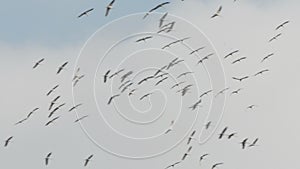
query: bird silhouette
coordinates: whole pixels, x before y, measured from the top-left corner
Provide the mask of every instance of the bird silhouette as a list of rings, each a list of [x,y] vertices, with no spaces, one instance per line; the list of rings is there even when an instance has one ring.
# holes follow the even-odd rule
[[[113,7],[113,5],[115,1],[116,0],[112,0],[107,6],[106,9],[105,16],[108,16],[110,11]]]
[[[192,52],[189,53],[189,55],[191,55],[198,52],[206,47],[201,47],[197,49],[192,51]]]
[[[74,110],[83,105],[81,102],[80,104],[78,104],[72,107],[68,110],[70,112]]]
[[[248,57],[242,57],[232,62],[232,64],[235,64],[242,61],[243,60],[244,60]]]
[[[52,89],[47,92],[46,96],[48,96],[56,90],[59,86],[60,85],[55,85]]]
[[[266,69],[262,70],[258,72],[255,74],[253,75],[256,76],[261,75],[265,73],[271,71],[269,69]]]
[[[271,53],[269,54],[262,59],[261,62],[261,63],[268,59],[274,55],[274,53]]]
[[[279,30],[279,29],[284,27],[286,24],[290,23],[290,21],[286,21],[284,22],[275,28],[275,30]]]
[[[269,42],[271,42],[275,40],[277,40],[277,37],[278,39],[281,35],[282,37],[282,33],[280,33],[276,35],[269,40]]]
[[[144,19],[154,11],[168,4],[170,4],[170,2],[164,2],[160,4],[151,9],[144,15],[143,19]]]
[[[222,139],[228,129],[228,127],[225,127],[219,135],[219,137],[217,138]]]
[[[248,138],[245,138],[240,144],[242,145],[242,149],[245,149],[247,144]]]
[[[50,157],[52,156],[52,152],[50,152],[50,154],[49,152],[45,158],[45,165],[48,166],[49,165]]]
[[[233,79],[241,82],[249,78],[249,76],[245,76],[240,78],[234,77],[231,78]]]
[[[61,117],[58,116],[54,118],[46,123],[45,126],[48,126],[53,123]]]
[[[66,62],[62,64],[58,69],[57,74],[58,74],[63,70],[65,70],[63,69],[67,66],[68,62]]]
[[[75,120],[74,123],[76,123],[83,120],[84,119],[88,117],[88,115],[84,115],[86,116],[83,116]]]
[[[160,18],[159,23],[159,28],[161,28],[162,27],[165,20],[168,14],[168,12],[167,12]]]
[[[5,140],[5,142],[4,147],[8,147],[9,143],[11,142],[14,137],[12,136],[11,136]]]
[[[41,63],[46,59],[43,58],[41,59],[34,64],[33,69],[37,68],[40,64],[41,66]]]
[[[120,96],[120,94],[116,94],[116,95],[111,96],[107,104],[110,105],[113,100],[114,98],[115,100],[115,98]]]
[[[222,6],[220,6],[215,14],[212,15],[211,18],[219,17],[222,10]]]
[[[78,14],[78,18],[81,18],[83,16],[88,16],[88,12],[89,13],[95,9],[93,8],[91,8],[83,12],[79,15]]]
[[[89,163],[93,157],[95,155],[90,155],[86,160],[85,158],[84,166],[86,167]]]
[[[104,83],[106,83],[110,72],[112,71],[110,70],[109,70],[104,74],[103,78],[104,76]]]
[[[154,38],[152,36],[149,36],[141,38],[135,41],[138,43],[139,42],[143,42],[141,41],[145,42],[149,39]]]
[[[223,165],[225,163],[217,163],[213,165],[212,168],[213,169],[217,168],[219,166]]]
[[[225,56],[224,55],[224,59],[225,59],[229,57],[234,55],[235,54],[239,52],[239,50],[235,50],[231,52]]]

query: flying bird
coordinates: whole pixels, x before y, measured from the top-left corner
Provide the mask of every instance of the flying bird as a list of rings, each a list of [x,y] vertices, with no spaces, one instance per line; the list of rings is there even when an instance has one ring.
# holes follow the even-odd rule
[[[257,138],[252,142],[254,143],[252,143],[247,147],[252,147],[257,146],[257,143],[259,139]]]
[[[169,78],[167,77],[164,78],[158,81],[155,85],[156,87],[158,85],[167,79]]]
[[[151,76],[147,77],[138,82],[138,85],[140,85],[145,82],[149,80],[150,79],[152,79],[156,76]]]
[[[234,64],[240,62],[241,62],[241,61],[246,59],[246,57],[242,57],[232,62],[232,64]]]
[[[177,165],[181,163],[182,162],[175,162],[175,163],[170,165],[165,168],[166,169],[168,169],[172,167],[173,168]]]
[[[205,92],[199,96],[201,98],[206,95],[207,95],[213,91],[211,90],[209,90]]]
[[[242,90],[244,89],[240,88],[231,92],[231,95],[236,94],[237,94]]]
[[[168,13],[169,12],[166,13],[160,18],[159,23],[159,28],[161,28],[162,27],[166,17],[167,17]]]
[[[109,12],[113,7],[113,5],[115,1],[116,0],[112,0],[108,5],[107,4],[105,16],[108,16]]]
[[[128,72],[121,77],[121,81],[122,83],[125,79],[126,81],[126,77],[127,78],[134,73],[132,72],[134,71],[130,71]]]
[[[46,166],[49,165],[50,158],[52,154],[52,152],[51,152],[49,153],[48,153],[45,159],[45,164]]]
[[[62,64],[58,69],[57,74],[58,74],[65,68],[68,63],[69,62],[66,62]]]
[[[222,6],[220,6],[215,14],[212,15],[211,18],[219,17],[222,10]]]
[[[113,100],[114,98],[115,100],[115,98],[120,96],[120,94],[116,94],[116,95],[111,96],[107,104],[110,105]]]
[[[165,134],[167,134],[173,130],[174,120],[172,120],[170,126],[166,131]]]
[[[84,115],[86,116],[83,116],[75,120],[74,123],[76,123],[83,120],[84,119],[88,117],[88,115]]]
[[[225,134],[228,128],[229,127],[225,127],[219,135],[219,137],[217,138],[221,139],[222,139],[222,138]]]
[[[224,94],[224,93],[231,88],[228,87],[224,89],[219,92],[214,96],[216,97],[220,95],[220,94]]]
[[[195,72],[185,72],[177,76],[177,79],[183,76],[187,76],[186,75],[194,73]]]
[[[151,9],[144,15],[143,19],[144,19],[154,11],[168,4],[170,4],[170,2],[164,2],[160,4]]]
[[[109,74],[111,71],[112,70],[108,70],[104,75],[104,83],[108,82],[107,81],[107,77],[108,79]]]
[[[91,8],[81,13],[78,17],[79,18],[81,18],[83,16],[88,16],[88,12],[89,13],[95,9],[93,8]]]
[[[57,86],[54,86],[51,90],[47,92],[46,96],[48,96],[56,90],[59,86],[60,85],[55,85]]]
[[[239,50],[236,50],[231,52],[225,56],[224,55],[224,59],[228,58],[229,56],[233,56],[235,54],[239,52]]]
[[[4,148],[5,147],[7,147],[14,137],[12,136],[11,136],[5,140]]]
[[[93,157],[95,155],[91,155],[86,159],[85,160],[84,166],[86,167]]]
[[[205,129],[208,130],[211,125],[212,127],[212,122],[210,121],[205,124]]]
[[[46,123],[45,126],[48,126],[53,123],[60,118],[59,117],[59,116],[56,117]]]
[[[242,149],[245,149],[247,144],[248,138],[244,139],[240,144],[242,145]]]
[[[225,163],[217,163],[213,165],[212,168],[213,169],[217,168],[219,166],[223,165]]]
[[[189,137],[187,143],[188,146],[194,138],[195,133],[196,135],[196,130],[193,130],[193,131]]]
[[[255,74],[253,75],[256,76],[261,75],[266,72],[267,72],[271,71],[269,69],[265,69],[263,70],[262,70],[258,72]]]
[[[240,78],[234,77],[231,78],[233,79],[241,82],[249,78],[249,76],[245,76]]]
[[[78,104],[72,107],[68,110],[70,112],[78,108],[78,107],[84,105],[81,103],[79,104]]]
[[[236,131],[235,133],[233,133],[229,134],[227,138],[230,139],[237,135]]]
[[[178,83],[177,83],[172,86],[171,89],[172,89],[179,86],[180,85],[186,82],[183,81]]]
[[[208,60],[210,56],[214,55],[214,53],[211,53],[206,56],[200,59],[197,63],[197,64],[201,64],[200,63],[202,64],[205,60]]]
[[[61,96],[56,96],[58,97],[54,98],[51,102],[48,110],[50,111],[52,108],[56,103],[56,102],[60,97]]]
[[[153,94],[154,93],[148,93],[146,94],[139,98],[141,99],[138,100],[142,100],[147,97]]]
[[[206,157],[210,155],[206,153],[206,154],[201,155],[199,161],[199,165],[205,158]]]
[[[46,59],[43,58],[41,59],[34,64],[33,69],[37,68],[40,64],[41,66],[41,63]]]
[[[262,59],[261,62],[261,63],[268,59],[274,55],[274,53],[271,53],[269,54]]]
[[[121,72],[125,71],[125,69],[121,69],[108,77],[110,78],[110,79],[114,77],[115,76],[119,75]]]
[[[276,30],[280,30],[278,29],[282,28],[287,24],[291,22],[289,21],[285,21],[285,22],[276,27],[275,31]]]
[[[192,51],[192,52],[189,53],[189,55],[191,55],[198,52],[206,47],[201,47],[197,49]]]
[[[269,42],[271,42],[275,40],[277,40],[277,38],[278,38],[283,34],[281,33],[280,33],[276,35],[269,40]]]
[[[135,41],[137,42],[137,43],[142,41],[145,42],[149,39],[154,38],[152,36],[149,36],[141,38]]]

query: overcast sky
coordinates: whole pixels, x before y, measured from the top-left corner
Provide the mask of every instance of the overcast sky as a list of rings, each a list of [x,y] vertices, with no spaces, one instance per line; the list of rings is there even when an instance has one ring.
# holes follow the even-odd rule
[[[238,0],[234,3],[230,0],[174,0],[168,5],[142,20],[144,13],[163,1],[158,0],[152,1],[130,0],[116,1],[109,17],[104,17],[105,7],[109,2],[92,0],[86,1],[46,1],[30,0],[21,2],[12,0],[3,3],[0,7],[0,41],[1,61],[0,72],[2,81],[1,88],[0,139],[4,141],[10,136],[15,136],[7,148],[0,148],[0,168],[31,168],[36,169],[45,168],[44,159],[48,152],[54,152],[50,164],[47,168],[57,169],[64,168],[83,168],[84,159],[93,153],[95,156],[87,168],[163,168],[181,159],[188,147],[186,143],[188,135],[195,129],[197,140],[192,140],[193,149],[190,156],[175,168],[210,168],[214,163],[225,162],[219,169],[244,168],[300,168],[296,161],[300,142],[297,106],[300,95],[300,80],[297,75],[300,60],[297,54],[300,24],[298,19],[300,2],[293,0],[280,1],[276,0]],[[184,63],[170,69],[169,79],[155,88],[157,80],[148,82],[142,86],[132,85],[138,88],[134,96],[128,97],[126,91],[110,105],[106,105],[110,96],[118,93],[120,84],[120,75],[104,84],[102,75],[110,68],[112,73],[124,68],[124,73],[133,70],[132,81],[136,83],[144,77],[150,75],[176,57],[183,59]],[[58,95],[62,95],[56,106],[65,102],[67,104],[54,115],[60,117],[53,125],[46,127],[49,103]],[[156,34],[159,19],[166,11],[170,12],[165,22],[177,21],[174,30],[167,34]],[[190,93],[183,97],[175,92],[181,88],[169,89],[174,84],[181,81],[193,85]],[[238,132],[237,136],[231,140],[217,140],[218,133],[226,126],[230,127],[228,132]],[[213,89],[214,93],[203,98],[201,105],[197,110],[191,111],[188,106],[197,101],[198,96],[209,89]],[[259,137],[258,146],[242,150],[239,144],[245,138],[249,138],[249,142]],[[72,89],[72,76],[78,67],[85,77]],[[35,107],[41,108],[23,124],[16,126],[14,124],[25,117]],[[165,50],[160,49],[167,43],[186,37],[191,38]],[[77,19],[78,14],[90,8],[96,9],[88,16]],[[198,59],[213,53],[204,66],[196,64]],[[68,65],[60,75],[56,75],[57,68],[68,60]],[[221,4],[223,8],[220,17],[214,19],[210,18],[217,10]],[[74,103],[84,103],[76,112],[68,112]],[[150,35],[154,37],[148,41],[136,44],[135,40]],[[42,57],[46,60],[34,71],[32,65]],[[48,98],[46,92],[57,84],[61,86]],[[192,49],[196,49],[204,45],[206,47],[196,55],[189,55]],[[170,134],[163,134],[173,119],[175,124]],[[199,166],[199,156],[209,152],[209,157]],[[251,76],[243,82],[234,81],[231,77]],[[215,93],[229,86],[228,92],[215,98]],[[148,92],[155,92],[152,96],[142,101],[138,99]],[[188,71],[195,72],[180,79],[175,78],[181,73]],[[252,77],[255,73],[268,68],[270,71],[260,76]],[[208,130],[202,130],[206,121],[212,121],[212,127]],[[288,19],[289,24],[279,30],[274,29]],[[274,52],[274,56],[262,63],[262,57]],[[85,115],[89,116],[80,124],[73,121]],[[270,43],[267,41],[279,33],[283,34],[278,39]],[[224,55],[238,49],[237,54],[225,59]],[[233,61],[242,57],[247,57],[245,61],[232,65]],[[242,88],[238,95],[230,95],[231,91]],[[259,105],[252,110],[247,110],[247,105]],[[198,141],[206,142],[198,145]]]

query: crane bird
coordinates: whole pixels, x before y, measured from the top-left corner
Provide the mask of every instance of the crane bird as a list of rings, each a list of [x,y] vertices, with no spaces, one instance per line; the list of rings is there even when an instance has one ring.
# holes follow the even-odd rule
[[[68,110],[70,112],[74,110],[83,105],[81,102],[80,104],[78,104],[72,107]]]
[[[271,53],[269,54],[262,59],[261,62],[261,63],[268,59],[274,55],[274,53]]]
[[[219,135],[219,137],[217,138],[222,139],[226,132],[228,128],[229,127],[225,127]]]
[[[206,47],[201,47],[199,48],[194,50],[189,53],[189,55],[191,55],[198,52]]]
[[[228,87],[224,89],[223,89],[214,96],[216,97],[220,95],[220,94],[224,94],[224,93],[231,88]]]
[[[248,138],[246,138],[241,142],[239,143],[242,145],[242,149],[245,149],[247,144]]]
[[[167,134],[173,130],[174,120],[172,120],[170,126],[169,127],[165,132],[165,134]]]
[[[104,75],[104,83],[108,82],[107,81],[107,77],[108,79],[109,74],[111,71],[112,70],[108,70]]]
[[[170,4],[170,2],[164,2],[160,4],[151,9],[144,15],[143,19],[144,19],[154,11],[168,4]]]
[[[37,68],[40,64],[41,66],[41,63],[46,59],[43,58],[41,59],[34,64],[33,69]]]
[[[242,90],[244,89],[242,88],[240,88],[231,92],[231,95],[236,94],[237,94]]]
[[[58,97],[54,98],[51,102],[48,110],[51,110],[52,108],[56,103],[56,101],[62,96],[56,96]]]
[[[105,16],[108,16],[110,10],[113,8],[113,3],[114,5],[115,0],[113,0],[107,5],[106,9]]]
[[[50,154],[49,152],[45,158],[45,164],[46,166],[49,165],[50,157],[52,156],[52,152],[50,152]]]
[[[275,40],[277,40],[277,38],[278,38],[283,34],[281,33],[280,33],[276,35],[269,40],[269,42],[271,42]]]
[[[189,145],[194,138],[195,133],[196,135],[196,130],[193,130],[193,131],[190,135],[187,142],[187,145]]]
[[[121,72],[125,71],[125,69],[121,69],[108,77],[110,78],[110,79],[114,77],[115,76],[119,75]]]
[[[227,138],[230,139],[237,135],[237,133],[235,132],[230,134],[229,134]]]
[[[202,155],[201,155],[199,159],[199,164],[201,164],[201,163],[205,158],[206,157],[210,155],[207,153]]]
[[[139,98],[141,99],[138,100],[142,100],[147,97],[153,94],[154,93],[148,93],[146,94]]]
[[[199,98],[201,98],[205,96],[206,95],[207,95],[213,91],[214,90],[210,90],[206,91],[199,96]]]
[[[114,98],[115,100],[115,98],[120,96],[120,94],[116,94],[116,95],[111,96],[107,104],[110,105],[113,100]]]
[[[242,61],[243,60],[244,60],[248,57],[242,57],[232,62],[232,64],[234,64]]]
[[[179,82],[175,84],[172,86],[171,85],[171,89],[172,89],[179,86],[180,85],[186,82],[184,81],[180,82]]]
[[[166,167],[165,169],[168,169],[172,167],[173,168],[177,165],[181,163],[181,161],[177,162],[176,162]]]
[[[217,168],[219,166],[223,165],[225,163],[217,163],[213,165],[212,168],[213,169]]]
[[[5,147],[7,147],[14,137],[12,136],[11,136],[5,140],[4,148]]]
[[[74,123],[76,123],[83,120],[84,119],[88,117],[88,115],[84,115],[86,116],[83,116],[75,120]]]
[[[234,77],[231,78],[233,79],[241,82],[249,78],[249,76],[245,76],[240,78]]]
[[[193,74],[195,72],[185,72],[177,76],[177,79],[183,76],[185,76],[189,74]]]
[[[222,10],[222,6],[220,6],[215,14],[212,15],[211,18],[219,17]]]
[[[78,18],[81,18],[83,16],[88,16],[89,13],[95,9],[93,8],[91,8],[83,12],[79,15],[78,14]]]
[[[168,77],[166,77],[158,81],[155,85],[156,87],[158,85],[164,81],[168,79]]]
[[[68,62],[66,62],[62,64],[58,69],[57,74],[58,74],[67,66]]]
[[[284,22],[278,26],[277,26],[275,30],[279,30],[279,29],[284,27],[286,24],[290,23],[290,21],[286,21]]]
[[[50,90],[47,92],[46,96],[48,96],[56,90],[59,86],[60,85],[57,85],[55,86]]]
[[[228,58],[228,57],[232,56],[240,51],[238,50],[236,50],[231,52],[225,56],[224,55],[224,59]]]
[[[95,155],[91,155],[86,159],[85,160],[84,166],[86,167],[93,157]]]
[[[143,42],[141,41],[145,42],[149,39],[153,38],[153,36],[148,36],[141,38],[135,41],[138,43],[139,42]]]
[[[247,147],[252,147],[257,146],[257,141],[258,143],[259,138],[257,138]]]
[[[271,71],[269,69],[265,69],[263,70],[262,70],[258,72],[255,74],[253,75],[256,76],[261,75],[266,72],[267,72]]]
[[[161,28],[162,27],[166,17],[167,17],[168,13],[167,11],[160,19],[159,22],[159,28]]]
[[[59,116],[56,117],[46,123],[45,126],[48,126],[53,123],[60,118],[59,117]]]
[[[126,77],[127,78],[134,73],[132,72],[134,71],[130,71],[128,72],[121,77],[121,81],[122,83],[125,79],[126,81]]]
[[[198,64],[202,63],[201,64],[206,60],[208,60],[210,56],[214,55],[214,53],[211,53],[202,58],[196,63]]]

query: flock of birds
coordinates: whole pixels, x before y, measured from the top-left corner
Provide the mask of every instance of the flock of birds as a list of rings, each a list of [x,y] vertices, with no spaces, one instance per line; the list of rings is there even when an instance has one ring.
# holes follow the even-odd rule
[[[108,70],[103,73],[103,83],[107,83],[114,78],[119,77],[121,84],[119,87],[119,93],[115,94],[108,98],[107,105],[111,104],[119,97],[127,91],[128,96],[134,96],[136,91],[145,83],[152,81],[155,81],[154,87],[162,84],[169,79],[169,73],[170,69],[184,62],[185,60],[179,58],[175,58],[156,71],[153,75],[145,77],[139,81],[135,82],[129,78],[135,73],[131,70],[127,70],[123,69],[113,72],[113,70]],[[45,124],[46,127],[54,124],[60,117],[55,115],[59,110],[67,104],[65,103],[58,104],[61,96],[55,96],[49,103],[49,112],[48,116],[49,120]],[[193,141],[198,139],[195,137],[197,131],[194,129],[187,139],[188,149],[178,161],[165,167],[164,169],[173,168],[186,160],[188,156],[190,156],[193,149]],[[210,89],[200,95],[198,100],[189,107],[192,111],[196,110],[201,105],[203,97],[215,92],[214,98],[224,94],[232,88],[227,87],[219,91],[215,91]],[[187,95],[192,90],[193,84],[189,84],[185,81],[181,81],[169,87],[172,90],[177,88],[176,93],[179,93],[182,97]],[[166,19],[169,13],[165,13],[159,20],[159,31],[156,33],[168,33],[172,31],[176,22],[174,21],[166,23]],[[239,143],[242,149],[254,147],[258,145],[259,138],[252,139],[248,138],[244,138]],[[222,139],[226,138],[229,140],[235,138],[238,133],[236,132],[229,132],[229,127],[225,126],[218,135],[217,139]],[[259,71],[253,74],[240,77],[232,77],[232,80],[242,82],[256,76],[262,75],[270,71],[270,70],[266,68]],[[36,107],[32,111],[28,113],[26,117],[20,120],[15,123],[16,126],[20,125],[29,120],[40,108]],[[72,80],[74,88],[86,75],[80,74],[80,68],[78,68]],[[172,2],[164,2],[152,8],[144,15],[143,19],[146,19],[153,12],[171,3]],[[185,38],[179,39],[162,46],[162,49],[170,48],[174,45],[179,44],[191,38],[187,37]],[[236,56],[240,51],[235,49],[224,56],[224,60],[227,60]],[[57,84],[44,94],[48,97],[52,96],[61,85]],[[59,76],[70,62],[66,61],[57,68],[56,74]],[[202,64],[215,54],[213,53],[209,53],[201,58],[196,64]],[[53,153],[49,152],[44,158],[46,166],[49,165],[52,158]],[[15,136],[10,136],[5,140],[4,147],[9,147]],[[239,57],[230,62],[233,64],[237,64],[248,59],[245,57]],[[33,69],[36,69],[45,62],[45,58],[43,58],[34,63]],[[147,36],[136,40],[136,43],[145,42],[155,37],[151,36]],[[199,54],[200,51],[206,48],[204,47],[199,47],[191,51],[187,55]],[[108,16],[110,11],[113,8],[114,0],[107,5],[105,15]],[[83,166],[87,166],[94,156],[92,153],[90,156],[83,160]],[[215,18],[221,16],[222,6],[220,6],[216,12],[210,18]],[[181,79],[193,73],[194,72],[183,72],[175,77]],[[200,155],[199,164],[203,163],[205,159],[211,155],[207,153]],[[273,52],[262,58],[260,62],[263,63],[275,55]],[[277,31],[285,27],[291,21],[286,21],[274,29]],[[215,169],[225,164],[222,162],[217,162],[211,165],[211,169]],[[87,15],[94,10],[94,7],[81,13],[77,18]],[[69,108],[68,112],[72,112],[84,104],[80,103]],[[244,88],[240,88],[238,89],[232,90],[230,95],[238,95]],[[155,93],[153,92],[143,94],[139,98],[141,101]],[[278,39],[283,34],[279,33],[269,39],[270,43]],[[172,120],[170,127],[166,130],[164,134],[167,134],[173,130],[174,120]],[[79,122],[89,117],[87,114],[75,120],[74,123]],[[205,129],[208,130],[214,122],[209,120],[205,125]],[[258,106],[254,104],[250,104],[246,109],[252,109]]]

